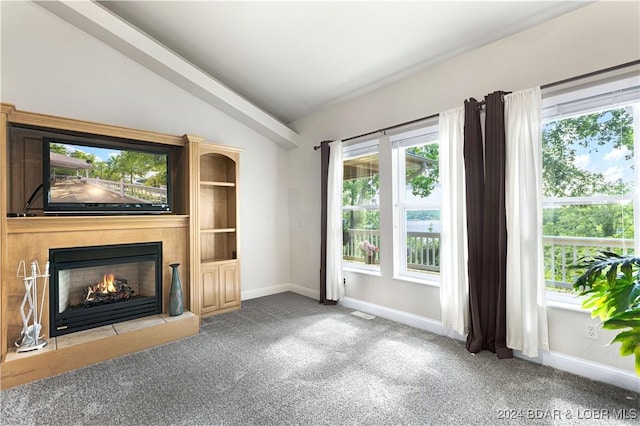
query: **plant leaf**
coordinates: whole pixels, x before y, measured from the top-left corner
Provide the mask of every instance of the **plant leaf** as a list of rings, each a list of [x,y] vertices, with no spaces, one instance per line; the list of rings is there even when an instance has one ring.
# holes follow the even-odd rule
[[[632,327],[640,327],[640,311],[630,311],[625,313],[626,315],[615,315],[603,322],[602,327],[606,329],[616,329]]]
[[[621,271],[629,281],[633,281],[632,272],[632,263],[631,259],[627,259],[621,263]]]
[[[616,282],[617,275],[618,269],[618,264],[613,262],[610,266],[606,276],[608,284],[612,287],[615,286]]]
[[[640,348],[640,327],[636,327],[630,330],[620,332],[617,336],[615,336],[611,343],[621,343],[620,352],[621,356],[627,356],[633,354],[637,348]]]
[[[602,250],[597,255],[582,259],[578,266],[587,270],[577,278],[572,286],[585,298],[582,303],[583,308],[591,310],[592,317],[599,317],[603,322],[603,328],[622,330],[614,338],[611,343],[620,343],[620,354],[624,356],[635,355],[635,371],[640,377],[640,270],[634,276],[634,268],[640,269],[640,258],[632,256],[620,255]]]

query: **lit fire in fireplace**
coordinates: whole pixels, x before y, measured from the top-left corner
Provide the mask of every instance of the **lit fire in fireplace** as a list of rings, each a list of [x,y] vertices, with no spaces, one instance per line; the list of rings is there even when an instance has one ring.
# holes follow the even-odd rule
[[[91,305],[116,302],[126,300],[133,295],[134,292],[125,279],[116,279],[113,273],[104,274],[103,280],[93,285],[88,286],[85,291],[85,305]]]
[[[114,281],[115,281],[113,272],[108,274],[104,275],[102,282],[98,283],[94,286],[95,292],[100,293],[113,293],[117,292],[116,288],[114,285]]]

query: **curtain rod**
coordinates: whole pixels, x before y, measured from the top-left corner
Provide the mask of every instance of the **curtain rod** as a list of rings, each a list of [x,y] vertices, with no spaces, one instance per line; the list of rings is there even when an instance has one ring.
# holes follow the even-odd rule
[[[413,124],[426,120],[434,118],[439,116],[439,114],[434,114],[419,118],[405,122],[382,128],[378,130],[369,132],[355,136],[350,137],[342,140],[344,142],[355,139],[376,134],[381,133],[401,127]],[[314,150],[318,149],[322,146],[318,145],[319,146],[314,146]],[[320,143],[329,142],[333,142],[329,140],[325,140]]]
[[[577,76],[572,77],[562,80],[540,86],[543,90],[548,88],[567,83],[586,78],[594,76],[600,74],[613,71],[640,64],[640,60],[635,60],[630,62],[599,70],[591,72]]]
[[[630,62],[603,69],[561,80],[543,85],[540,85],[541,89],[545,89],[596,75],[640,64],[640,60],[635,60]],[[372,135],[419,122],[425,120],[437,117],[440,115],[438,114],[433,114],[424,117],[405,122],[355,136],[350,137],[342,140],[344,142],[366,136]],[[322,146],[319,145],[313,147],[315,151]],[[484,101],[478,101],[479,104],[484,105]],[[321,142],[322,143],[327,142],[331,142],[329,139]]]

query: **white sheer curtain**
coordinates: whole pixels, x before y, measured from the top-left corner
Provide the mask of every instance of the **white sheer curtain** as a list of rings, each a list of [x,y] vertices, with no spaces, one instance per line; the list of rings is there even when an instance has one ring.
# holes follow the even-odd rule
[[[326,299],[336,301],[343,299],[342,272],[342,197],[343,175],[343,146],[342,141],[338,140],[330,143],[330,151],[327,194],[327,264]]]
[[[469,322],[468,257],[465,182],[465,172],[463,155],[464,143],[464,108],[460,107],[439,114],[440,155],[439,165],[441,186],[442,190],[441,221],[440,274],[441,278],[440,291],[441,315],[442,325],[447,329],[452,330],[462,335],[467,334]]]
[[[505,195],[507,230],[506,323],[507,330],[507,346],[512,349],[519,350],[525,355],[531,357],[537,357],[540,350],[549,350],[542,245],[542,164],[541,141],[541,93],[539,87],[511,93],[505,97],[506,172],[505,181]]]

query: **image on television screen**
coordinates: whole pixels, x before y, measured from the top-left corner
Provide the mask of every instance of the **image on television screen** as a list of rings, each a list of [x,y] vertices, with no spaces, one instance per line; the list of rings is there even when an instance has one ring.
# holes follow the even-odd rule
[[[133,150],[77,145],[55,141],[49,141],[49,205],[58,203],[65,204],[103,204],[116,205],[120,204],[157,205],[168,205],[167,185],[167,171],[168,157],[166,153],[156,153]]]

